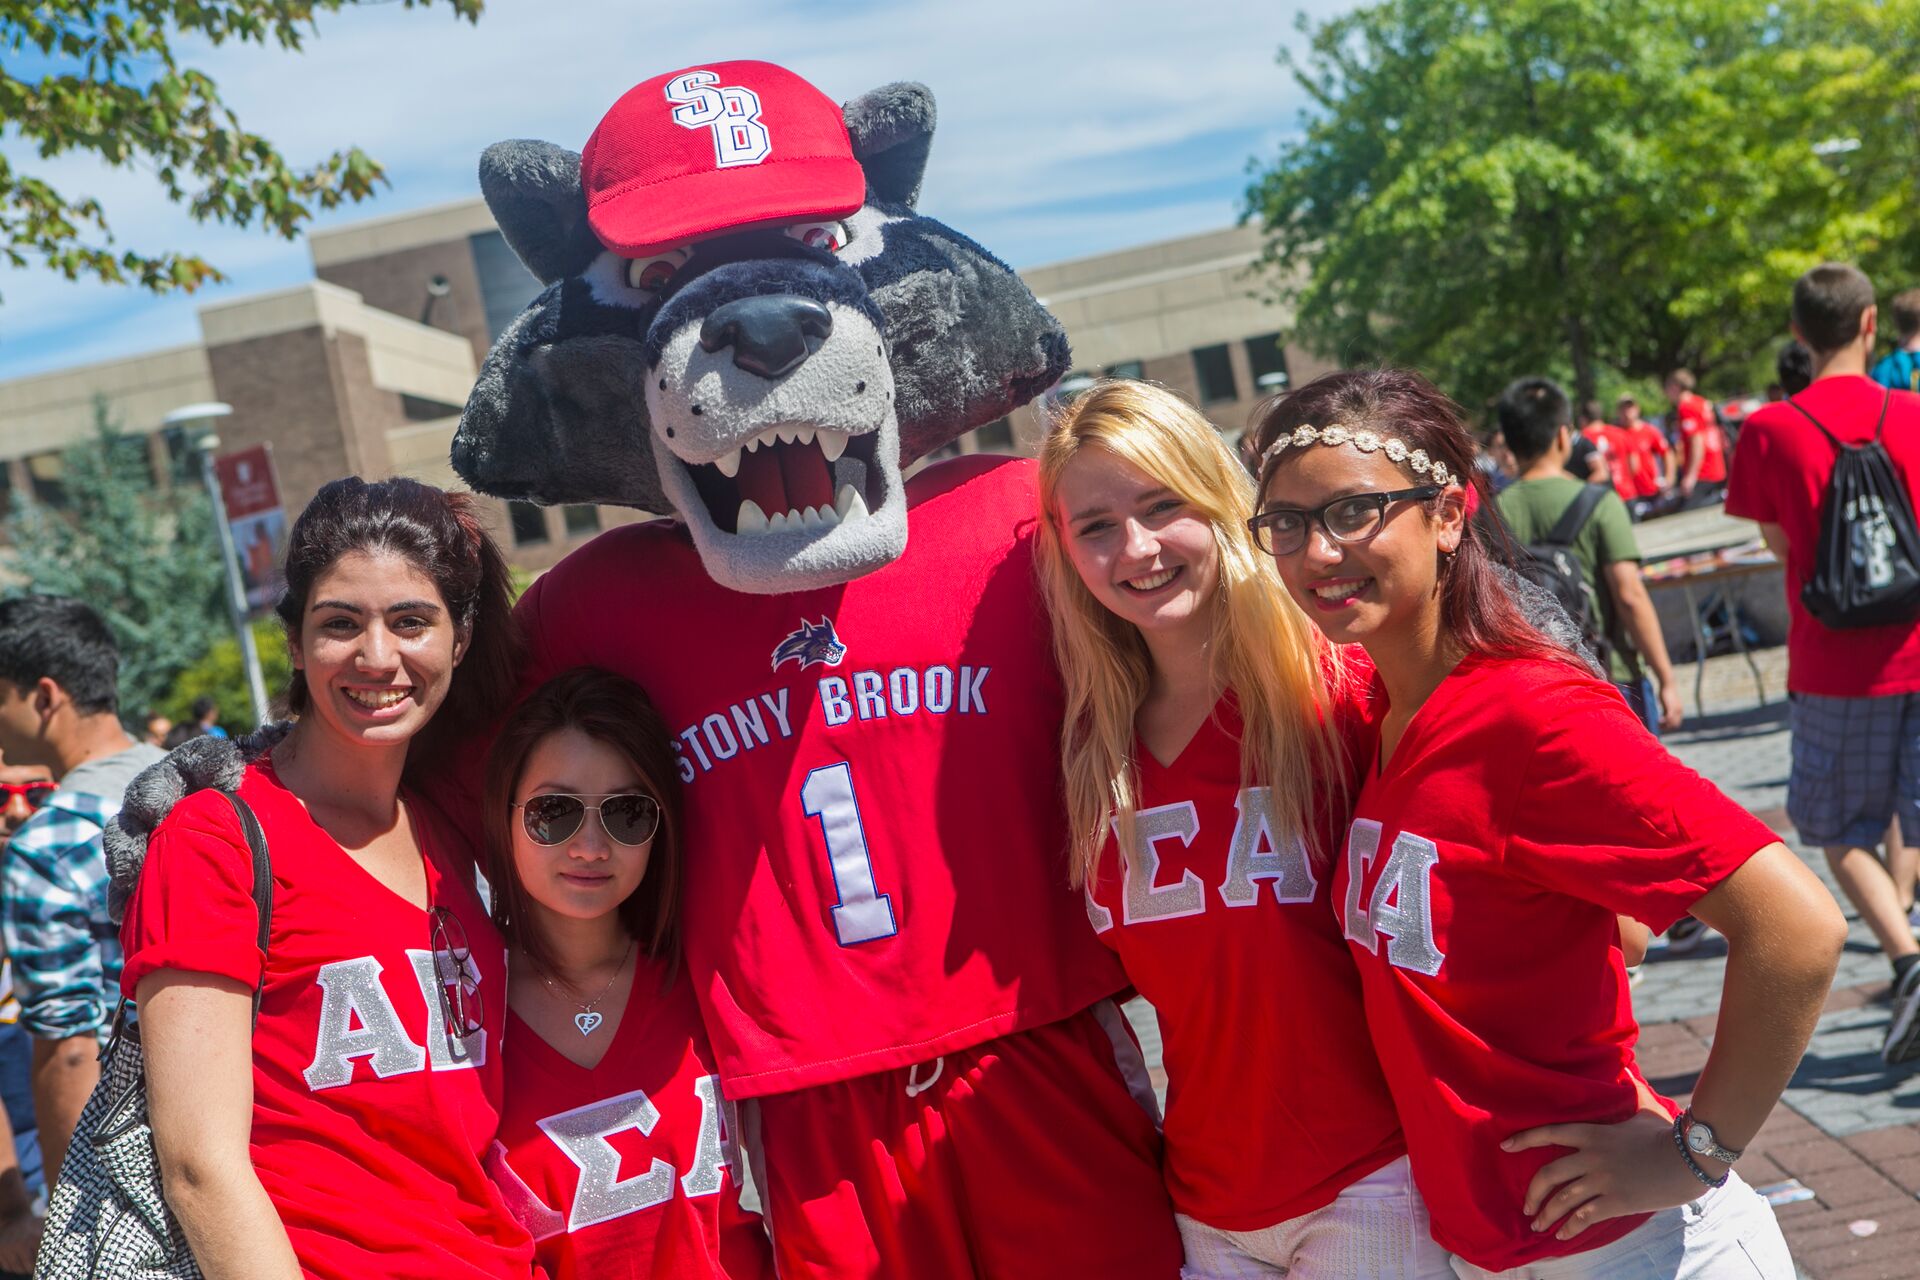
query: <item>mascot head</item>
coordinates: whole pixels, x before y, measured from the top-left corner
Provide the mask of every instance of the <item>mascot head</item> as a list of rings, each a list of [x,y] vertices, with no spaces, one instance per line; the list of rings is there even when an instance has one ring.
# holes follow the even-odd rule
[[[581,154],[540,142],[501,142],[481,159],[481,189],[509,244],[546,288],[494,343],[452,447],[455,470],[480,492],[543,503],[615,503],[678,516],[715,580],[739,590],[774,594],[841,583],[891,563],[907,542],[902,466],[1040,394],[1068,368],[1065,335],[1008,267],[968,239],[913,211],[935,126],[932,96],[921,85],[890,84],[840,108],[793,73],[762,62],[718,62],[654,78],[626,93],[601,122]]]

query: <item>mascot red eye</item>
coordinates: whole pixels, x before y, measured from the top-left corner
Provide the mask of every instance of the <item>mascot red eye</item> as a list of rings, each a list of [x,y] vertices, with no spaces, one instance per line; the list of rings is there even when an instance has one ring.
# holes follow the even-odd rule
[[[849,235],[844,223],[836,221],[794,224],[786,229],[788,235],[812,247],[823,249],[830,253],[838,253],[848,243]]]
[[[688,259],[690,255],[686,249],[675,249],[668,252],[630,259],[627,264],[626,279],[630,288],[649,292],[656,292],[665,287],[677,271]]]

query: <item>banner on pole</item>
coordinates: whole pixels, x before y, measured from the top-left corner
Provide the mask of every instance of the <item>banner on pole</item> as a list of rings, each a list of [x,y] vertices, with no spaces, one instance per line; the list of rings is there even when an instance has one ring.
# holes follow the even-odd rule
[[[215,464],[227,520],[241,573],[249,614],[260,617],[273,608],[285,586],[281,570],[288,526],[272,462],[270,445],[262,444],[216,457]]]

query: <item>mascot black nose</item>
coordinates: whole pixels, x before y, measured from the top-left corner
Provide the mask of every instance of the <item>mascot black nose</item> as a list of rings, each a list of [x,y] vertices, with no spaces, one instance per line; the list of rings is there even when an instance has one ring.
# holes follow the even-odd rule
[[[820,303],[794,295],[768,295],[738,299],[714,309],[701,326],[700,345],[711,354],[731,345],[736,366],[767,379],[780,378],[804,362],[832,332],[831,312]]]

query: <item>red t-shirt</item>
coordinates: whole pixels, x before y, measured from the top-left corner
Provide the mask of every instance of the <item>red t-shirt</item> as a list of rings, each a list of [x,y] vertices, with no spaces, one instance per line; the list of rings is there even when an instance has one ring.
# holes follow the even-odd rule
[[[665,967],[640,959],[627,1007],[599,1064],[584,1069],[561,1054],[510,1011],[505,1052],[506,1104],[487,1165],[520,1220],[536,1239],[537,1259],[551,1280],[773,1280],[770,1246],[759,1216],[741,1208],[736,1105],[722,1095],[686,975],[668,984]]]
[[[1343,832],[1352,790],[1328,780],[1311,852],[1297,837],[1278,842],[1266,809],[1268,787],[1241,787],[1240,716],[1229,695],[1170,766],[1136,743],[1140,796],[1134,856],[1123,863],[1110,837],[1088,909],[1103,940],[1118,954],[1132,984],[1157,1010],[1168,1078],[1165,1177],[1176,1210],[1226,1231],[1258,1230],[1322,1207],[1347,1185],[1405,1153],[1405,1143],[1364,1021],[1357,974],[1328,904],[1329,856]],[[1353,723],[1349,760],[1371,758],[1373,730]]]
[[[1606,461],[1613,486],[1623,501],[1637,497],[1631,472],[1631,458],[1632,448],[1631,433],[1610,424],[1598,423],[1582,428],[1581,434],[1593,444],[1596,450]]]
[[[1683,448],[1697,436],[1703,443],[1702,461],[1697,478],[1699,483],[1706,484],[1721,482],[1727,479],[1724,435],[1714,415],[1711,404],[1703,397],[1695,393],[1683,393],[1676,407],[1679,431]]]
[[[1920,626],[1911,623],[1843,630],[1830,629],[1812,617],[1800,603],[1801,589],[1816,567],[1821,511],[1836,460],[1833,445],[1789,403],[1766,404],[1745,420],[1725,506],[1728,514],[1781,526],[1789,545],[1784,575],[1789,609],[1788,688],[1792,692],[1841,697],[1880,696],[1920,691]],[[1920,395],[1887,391],[1864,376],[1850,375],[1819,379],[1793,398],[1844,444],[1870,441],[1884,403],[1887,411],[1882,435],[1884,446],[1911,494],[1920,469]]]
[[[1776,835],[1661,748],[1610,685],[1558,662],[1469,658],[1444,680],[1415,715],[1383,772],[1366,777],[1331,892],[1361,974],[1368,1023],[1406,1135],[1413,1175],[1431,1212],[1433,1240],[1488,1271],[1589,1250],[1626,1235],[1645,1215],[1603,1222],[1564,1242],[1534,1231],[1521,1211],[1528,1181],[1563,1148],[1505,1153],[1498,1144],[1519,1130],[1553,1122],[1619,1122],[1634,1114],[1641,1077],[1632,1053],[1638,1035],[1614,917],[1626,913],[1661,932]]]
[[[1663,492],[1663,467],[1661,461],[1670,451],[1667,440],[1655,426],[1642,420],[1631,428],[1618,428],[1627,443],[1632,498],[1656,498]]]
[[[424,853],[430,902],[454,913],[472,955],[467,974],[484,1019],[481,1031],[463,1040],[447,1034],[428,914],[381,885],[322,830],[264,761],[247,768],[239,793],[255,811],[269,844],[274,890],[263,996],[254,1037],[252,1162],[306,1276],[322,1280],[527,1278],[533,1245],[483,1170],[483,1154],[498,1125],[502,1083],[497,1051],[505,1005],[504,949],[471,885],[471,858],[427,802],[406,795],[407,810]],[[132,995],[143,977],[163,968],[218,975],[252,986],[262,977],[250,852],[233,811],[218,793],[203,790],[180,801],[155,833],[123,926],[123,990]]]
[[[680,527],[663,521],[613,529],[570,555],[531,586],[517,608],[530,642],[529,683],[582,663],[603,666],[641,682],[675,734],[686,798],[686,965],[729,1097],[739,1100],[906,1066],[1071,1015],[1124,986],[1118,963],[1087,930],[1083,897],[1069,888],[1056,736],[1065,709],[1033,566],[1035,464],[1025,460],[967,458],[929,468],[909,482],[910,543],[894,564],[838,587],[778,595],[741,594],[714,583]]]

